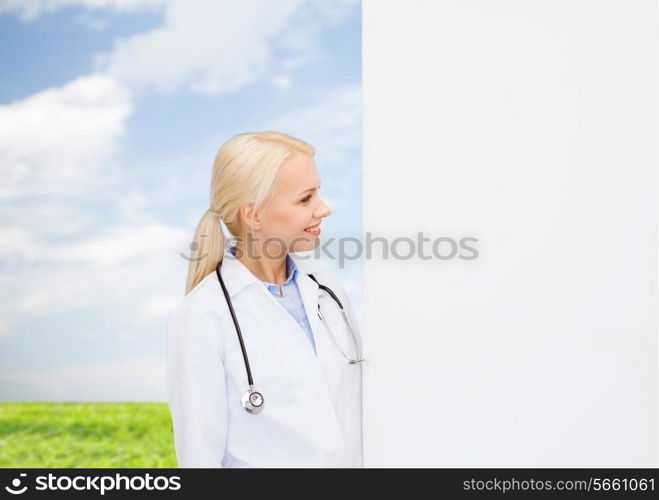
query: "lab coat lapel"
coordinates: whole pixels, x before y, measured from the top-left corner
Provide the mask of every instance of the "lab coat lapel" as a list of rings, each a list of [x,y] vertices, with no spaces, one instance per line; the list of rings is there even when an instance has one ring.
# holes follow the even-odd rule
[[[311,270],[304,264],[295,259],[299,271],[298,280],[298,285],[307,317],[315,340],[317,361],[323,376],[329,394],[333,401],[336,401],[339,395],[339,383],[341,379],[340,369],[341,365],[337,362],[335,348],[332,344],[327,332],[324,331],[324,326],[318,316],[318,307],[321,291],[318,285],[308,274]],[[314,273],[314,277],[321,283],[323,282]]]

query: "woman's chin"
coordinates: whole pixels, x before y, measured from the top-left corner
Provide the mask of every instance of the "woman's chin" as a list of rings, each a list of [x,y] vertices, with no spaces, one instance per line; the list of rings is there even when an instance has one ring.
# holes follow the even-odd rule
[[[316,248],[319,244],[319,238],[312,236],[310,237],[306,236],[305,240],[298,240],[294,248],[293,252],[301,252],[310,251]]]

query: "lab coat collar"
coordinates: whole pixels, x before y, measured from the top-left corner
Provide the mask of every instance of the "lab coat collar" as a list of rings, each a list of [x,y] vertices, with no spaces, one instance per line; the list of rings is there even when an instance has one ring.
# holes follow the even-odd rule
[[[224,255],[220,270],[223,280],[231,298],[235,297],[237,294],[247,287],[255,283],[262,284],[262,282],[241,262],[228,250]],[[306,274],[309,272],[303,259],[293,253],[289,254],[298,270],[296,279],[307,313],[314,312],[317,305],[317,300],[313,304],[305,300],[317,295],[318,285]],[[308,309],[313,305],[314,309]]]
[[[259,283],[258,278],[251,273],[232,253],[226,252],[222,261],[220,272],[228,292],[232,299],[246,287],[255,283]]]

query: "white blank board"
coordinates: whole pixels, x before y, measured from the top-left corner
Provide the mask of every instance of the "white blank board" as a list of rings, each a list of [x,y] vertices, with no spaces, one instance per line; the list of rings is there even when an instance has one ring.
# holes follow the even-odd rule
[[[380,243],[363,262],[364,398],[364,466],[369,467],[657,467],[657,450],[657,2],[649,0],[565,0],[433,1],[363,0],[364,235],[387,237],[390,246],[396,237],[476,238],[477,259],[403,259],[383,258]],[[400,244],[399,255],[411,247]]]

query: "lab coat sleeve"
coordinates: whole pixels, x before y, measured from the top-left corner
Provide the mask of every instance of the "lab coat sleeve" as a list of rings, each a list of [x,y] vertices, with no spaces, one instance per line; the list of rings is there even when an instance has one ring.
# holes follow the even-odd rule
[[[167,394],[173,427],[176,457],[180,468],[196,467],[201,468],[221,467],[226,445],[228,425],[228,414],[226,380],[221,346],[217,323],[209,315],[196,305],[182,302],[172,312],[169,317],[166,332],[166,370]]]

